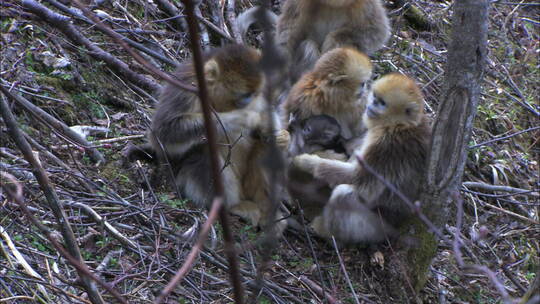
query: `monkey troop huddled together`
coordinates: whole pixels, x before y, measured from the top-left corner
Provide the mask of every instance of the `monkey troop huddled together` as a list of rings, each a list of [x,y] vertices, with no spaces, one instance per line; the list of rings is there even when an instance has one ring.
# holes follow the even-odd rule
[[[412,213],[399,197],[361,164],[366,164],[411,200],[417,200],[431,133],[430,124],[424,112],[422,93],[413,79],[398,73],[387,74],[372,82],[372,64],[368,56],[382,47],[390,35],[390,26],[381,0],[286,0],[281,15],[277,17],[276,40],[278,48],[288,60],[287,80],[291,85],[283,100],[270,102],[278,105],[275,112],[266,112],[262,90],[266,84],[259,62],[260,52],[246,45],[229,45],[210,52],[205,57],[204,70],[208,88],[208,96],[214,111],[225,196],[226,208],[256,225],[275,224],[280,234],[289,220],[280,212],[273,212],[269,198],[269,177],[261,163],[269,136],[274,136],[288,163],[286,200],[292,207],[301,206],[315,233],[322,237],[332,236],[345,243],[377,243],[397,235],[401,225]],[[163,177],[172,171],[176,184],[184,195],[198,205],[209,207],[213,197],[212,179],[201,108],[198,96],[169,84],[163,88],[148,136],[148,143],[130,148],[127,158],[155,161]],[[175,75],[181,82],[195,83],[195,69],[189,61],[177,68]],[[252,22],[253,9],[238,17],[238,22]],[[277,131],[269,130],[269,119],[273,120]],[[240,28],[247,29],[249,24],[239,24]]]

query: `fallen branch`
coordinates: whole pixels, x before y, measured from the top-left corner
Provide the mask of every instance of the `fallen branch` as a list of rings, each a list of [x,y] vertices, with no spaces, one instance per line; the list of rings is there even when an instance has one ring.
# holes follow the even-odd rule
[[[103,227],[116,239],[125,246],[130,247],[134,249],[138,249],[138,246],[122,234],[114,227],[96,212],[90,207],[84,204],[80,203],[74,203],[73,206],[80,208],[84,211],[83,212],[90,216],[96,223]]]
[[[178,66],[178,62],[167,57],[166,57],[159,53],[146,47],[140,43],[134,41],[128,37],[122,36],[122,39],[131,46],[142,52],[163,62],[174,66]],[[45,0],[49,3],[58,9],[62,11],[67,14],[69,14],[93,26],[97,25],[93,21],[87,18],[83,15],[79,13],[79,11],[74,10],[55,0]],[[102,28],[98,27],[97,28],[103,32]],[[122,32],[119,30],[114,30],[117,32]]]
[[[327,292],[326,292],[317,284],[305,276],[303,275],[299,277],[300,281],[320,296],[324,297],[330,304],[337,304],[341,303],[341,302],[337,300]]]
[[[52,11],[34,0],[23,0],[22,3],[24,7],[39,17],[65,34],[76,45],[87,47],[89,55],[98,60],[101,60],[107,63],[112,69],[125,77],[136,85],[153,92],[157,92],[160,87],[156,82],[145,77],[131,70],[127,64],[99,47],[87,38],[83,36],[77,28],[70,23],[70,18]],[[125,44],[127,42],[121,41]]]
[[[138,62],[151,73],[155,76],[168,82],[174,85],[183,90],[195,93],[197,92],[197,89],[190,84],[186,84],[167,74],[158,69],[151,64],[140,55],[129,47],[127,43],[122,39],[123,37],[104,24],[100,19],[85,6],[77,0],[73,0],[77,7],[82,10],[86,17],[90,18],[96,25],[99,29],[112,38]],[[156,85],[155,89],[151,91],[157,91],[161,87],[158,85]],[[32,1],[30,0],[24,0],[27,1]]]
[[[513,192],[517,195],[525,194],[538,197],[540,194],[536,193],[535,193],[531,190],[524,189],[507,186],[503,186],[493,185],[488,184],[479,182],[463,182],[463,186],[467,187],[468,188],[474,188],[487,190],[492,191],[496,191]]]
[[[212,119],[212,113],[207,91],[204,72],[202,54],[200,44],[196,19],[196,9],[192,0],[184,0],[185,5],[195,71],[199,90],[198,92],[203,114],[207,140],[210,153],[210,158],[215,197],[213,201],[212,208],[214,214],[210,214],[208,219],[205,223],[198,241],[202,244],[210,227],[212,224],[211,215],[218,213],[223,231],[225,252],[228,259],[230,269],[229,273],[234,292],[235,302],[239,304],[243,303],[243,289],[240,278],[238,262],[235,251],[234,244],[227,211],[222,205],[224,205],[225,194],[223,182],[221,176],[221,165],[219,160],[217,143],[216,128]],[[162,292],[155,302],[160,304],[176,286],[180,280],[191,267],[188,259]],[[198,254],[200,248],[194,247],[190,253],[191,261]]]
[[[33,104],[29,101],[17,94],[12,93],[6,88],[0,85],[0,91],[9,98],[15,102],[26,110],[37,119],[44,122],[55,131],[56,134],[74,144],[84,148],[88,152],[91,159],[98,164],[106,160],[97,149],[93,148],[91,144],[77,133],[72,130],[62,122]]]
[[[15,119],[5,100],[0,98],[0,111],[7,128],[8,133],[20,150],[28,163],[30,163],[33,169],[33,173],[39,185],[43,192],[47,202],[59,226],[62,235],[69,251],[69,256],[77,263],[81,265],[84,264],[76,238],[55,191],[50,182],[47,174],[36,157],[35,157],[29,144],[25,139],[17,124]],[[95,283],[91,279],[86,272],[78,269],[78,273],[81,277],[82,283],[91,301],[96,304],[104,303]],[[22,200],[22,188],[18,190],[17,202],[21,207],[25,204]],[[30,217],[29,210],[25,209]],[[20,187],[15,181],[14,185]],[[0,90],[6,90],[0,86]],[[47,231],[49,237],[51,233]]]
[[[114,289],[108,284],[104,282],[89,270],[82,260],[72,255],[68,251],[72,251],[75,249],[68,246],[68,249],[64,248],[55,238],[49,229],[45,226],[32,215],[22,196],[22,186],[13,177],[1,172],[0,173],[5,180],[9,180],[10,184],[2,184],[2,185],[8,194],[19,206],[30,222],[42,232],[53,246],[77,271],[82,278],[82,282],[85,287],[90,284],[92,289],[85,288],[92,303],[105,303],[94,284],[94,281],[103,287],[122,304],[128,304],[128,302]]]

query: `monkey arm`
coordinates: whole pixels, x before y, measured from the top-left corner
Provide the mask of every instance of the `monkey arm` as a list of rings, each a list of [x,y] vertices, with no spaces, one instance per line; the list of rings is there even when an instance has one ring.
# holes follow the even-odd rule
[[[355,163],[351,163],[342,161],[322,158],[316,155],[303,154],[293,158],[293,165],[302,170],[312,174],[316,178],[325,181],[332,186],[340,184],[352,184],[358,171],[358,167]]]
[[[196,141],[203,141],[205,134],[203,113],[183,113],[183,114],[166,117],[159,123],[153,126],[153,133],[165,146],[174,145]],[[255,111],[235,110],[229,112],[217,113],[217,117],[213,118],[216,125],[218,140],[224,140],[228,134],[239,134],[243,131],[251,129],[257,126],[261,123],[261,115]]]
[[[332,150],[328,149],[327,150],[317,151],[312,153],[324,159],[328,159],[342,161],[347,161],[348,157],[343,153],[338,153]]]

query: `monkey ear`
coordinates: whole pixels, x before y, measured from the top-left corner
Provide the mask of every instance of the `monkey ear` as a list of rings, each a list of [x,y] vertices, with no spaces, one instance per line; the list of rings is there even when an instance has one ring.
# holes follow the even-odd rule
[[[219,75],[220,71],[220,69],[218,63],[214,60],[210,60],[205,64],[204,68],[205,76],[207,81],[212,82],[216,81]]]
[[[333,85],[337,84],[343,80],[347,78],[347,75],[339,74],[341,75],[332,74],[332,73],[328,75],[328,79],[329,83]]]

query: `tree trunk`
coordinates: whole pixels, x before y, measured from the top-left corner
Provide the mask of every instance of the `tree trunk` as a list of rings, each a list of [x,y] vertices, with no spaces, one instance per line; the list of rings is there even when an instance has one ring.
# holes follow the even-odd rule
[[[487,52],[488,0],[455,0],[452,22],[453,30],[449,46],[445,74],[445,84],[433,128],[433,133],[425,177],[420,198],[422,212],[439,227],[444,227],[448,218],[452,193],[459,191],[467,155],[467,149],[479,99]],[[408,235],[412,234],[415,244],[397,255],[388,265],[396,275],[402,277],[389,285],[392,296],[405,300],[405,297],[410,298],[423,287],[427,279],[429,266],[437,251],[437,239],[419,219],[415,218],[408,227]]]

